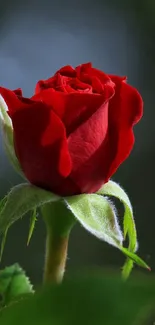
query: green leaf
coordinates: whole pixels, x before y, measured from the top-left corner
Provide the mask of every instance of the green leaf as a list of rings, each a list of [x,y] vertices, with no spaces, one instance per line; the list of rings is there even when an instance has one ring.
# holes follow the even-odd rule
[[[0,325],[57,325],[82,325],[86,324],[93,325],[136,325],[149,324],[148,321],[151,315],[153,316],[155,301],[155,278],[153,277],[149,278],[145,276],[138,276],[127,281],[128,282],[121,281],[120,277],[112,272],[105,274],[98,273],[90,275],[89,270],[85,276],[76,276],[63,282],[60,286],[50,286],[35,294],[29,298],[2,310],[0,314]],[[152,321],[150,324],[153,324],[154,319],[152,316]]]
[[[60,197],[50,192],[26,183],[13,187],[7,196],[7,200],[4,205],[1,211],[0,212],[0,233],[5,232],[8,227],[24,215],[29,211],[41,206],[46,203],[52,202],[56,201],[60,199]]]
[[[18,160],[15,153],[13,139],[13,133],[12,122],[8,114],[7,113],[7,106],[4,100],[0,94],[0,127],[2,131],[3,139],[4,146],[9,159],[15,169],[21,176],[25,178],[22,171]]]
[[[31,285],[29,280],[22,268],[17,264],[14,264],[14,265],[7,267],[3,270],[0,271],[0,293],[2,297],[1,307],[3,307],[11,303],[20,300],[23,296],[28,294],[33,293],[32,285]]]
[[[117,247],[121,244],[123,239],[121,231],[119,226],[117,220],[114,207],[108,199],[102,196],[95,194],[84,194],[65,198],[65,202],[66,202],[68,207],[73,214],[84,227],[84,228],[97,237],[116,247]]]
[[[27,247],[29,244],[34,231],[36,220],[37,222],[37,215],[36,208],[34,208],[33,213],[31,217],[30,222],[29,235],[28,233]]]
[[[101,195],[105,195],[112,196],[119,199],[123,204],[125,210],[123,223],[124,227],[124,232],[123,230],[124,236],[124,240],[126,237],[126,235],[128,235],[129,241],[129,245],[128,250],[134,253],[137,249],[137,236],[135,224],[133,216],[133,212],[131,204],[129,199],[126,193],[125,192],[119,185],[112,181],[110,181],[104,185],[97,193]],[[123,268],[123,277],[126,278],[128,277],[133,267],[133,261],[128,258],[127,259]]]

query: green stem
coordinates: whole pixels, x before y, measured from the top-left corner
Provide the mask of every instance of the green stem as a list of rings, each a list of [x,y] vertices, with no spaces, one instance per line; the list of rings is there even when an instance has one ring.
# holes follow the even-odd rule
[[[69,211],[62,200],[57,202],[51,203],[45,205],[41,208],[44,221],[45,221],[47,233],[46,242],[45,260],[44,271],[44,283],[59,283],[62,281],[65,269],[67,254],[69,235],[72,228],[75,222],[74,218],[70,211]]]

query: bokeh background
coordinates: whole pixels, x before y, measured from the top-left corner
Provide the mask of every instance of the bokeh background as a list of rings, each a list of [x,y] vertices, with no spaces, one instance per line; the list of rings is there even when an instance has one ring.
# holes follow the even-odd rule
[[[141,122],[135,127],[136,142],[130,158],[119,168],[113,179],[121,184],[126,190],[133,204],[139,240],[139,255],[152,266],[153,273],[155,269],[155,184],[155,95],[155,15],[155,4],[153,0],[144,1],[140,0],[110,0],[106,1],[102,0],[91,1],[85,0],[20,0],[8,0],[0,2],[0,85],[12,89],[22,86],[25,96],[31,96],[37,80],[47,78],[63,65],[69,64],[75,66],[81,63],[91,61],[94,66],[108,73],[128,76],[128,81],[139,90],[143,97],[145,106],[144,116]],[[34,283],[40,283],[42,276],[45,245],[45,227],[40,217],[38,220],[37,225],[29,247],[26,246],[29,223],[29,219],[26,215],[22,220],[13,225],[9,232],[2,262],[0,268],[18,261],[27,272]],[[110,267],[119,269],[125,259],[119,251],[105,243],[98,240],[85,231],[80,225],[76,225],[72,232],[70,239],[67,266],[67,273],[77,269]],[[22,182],[19,176],[15,173],[7,159],[0,138],[0,198],[14,185]]]

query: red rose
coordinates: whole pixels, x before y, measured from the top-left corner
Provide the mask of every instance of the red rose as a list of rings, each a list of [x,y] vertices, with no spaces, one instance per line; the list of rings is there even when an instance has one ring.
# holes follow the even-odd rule
[[[13,92],[4,88],[0,88],[0,93],[3,97],[8,107],[8,113],[12,120],[14,133],[14,141],[15,151],[23,171],[27,179],[33,184],[63,196],[84,193],[91,193],[97,191],[115,172],[121,163],[127,158],[134,144],[133,125],[138,122],[142,115],[143,102],[141,97],[137,90],[126,83],[126,78],[106,74],[103,72],[94,68],[89,63],[80,65],[74,69],[70,66],[66,66],[56,72],[54,76],[45,81],[39,81],[36,86],[35,95],[29,99],[22,97],[22,92],[19,90]]]

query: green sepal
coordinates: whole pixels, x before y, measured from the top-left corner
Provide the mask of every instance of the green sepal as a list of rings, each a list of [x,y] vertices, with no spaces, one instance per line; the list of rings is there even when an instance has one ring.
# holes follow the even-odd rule
[[[32,237],[34,231],[36,220],[37,222],[37,209],[35,208],[34,207],[33,212],[30,219],[30,224],[28,236],[27,242],[27,246],[28,246]]]
[[[127,278],[129,275],[133,267],[134,262],[135,263],[140,266],[149,269],[149,268],[146,263],[135,254],[134,254],[136,251],[138,246],[137,241],[137,235],[135,223],[133,215],[133,211],[131,203],[128,196],[122,188],[116,183],[112,181],[108,181],[97,193],[100,195],[107,195],[111,197],[114,197],[118,199],[123,203],[125,212],[124,213],[123,224],[123,228],[124,240],[128,234],[129,244],[129,245],[128,249],[123,247],[120,247],[121,250],[127,257],[126,261],[122,269],[122,274],[123,278]]]
[[[122,244],[123,238],[118,222],[116,215],[115,209],[111,202],[106,198],[102,196],[95,194],[84,194],[65,198],[65,201],[68,207],[74,215],[76,219],[80,222],[85,229],[100,239],[105,241],[111,245],[117,247]]]
[[[127,234],[129,238],[129,250],[135,252],[137,248],[137,236],[135,224],[133,216],[133,211],[131,203],[128,196],[122,188],[116,183],[112,181],[110,181],[105,184],[104,185],[97,193],[101,195],[106,195],[114,197],[120,200],[123,204],[125,209],[123,222],[124,230],[123,228],[124,240],[126,237]]]
[[[60,197],[50,192],[29,184],[25,183],[16,186],[12,188],[10,192],[8,193],[7,198],[0,212],[0,231],[1,233],[5,233],[6,229],[28,212],[47,203],[58,201]]]
[[[19,174],[24,178],[25,178],[20,166],[19,162],[16,156],[14,148],[13,135],[13,131],[12,122],[8,114],[7,113],[7,106],[2,96],[0,94],[0,127],[2,131],[3,141],[4,147],[8,156],[9,159],[12,165]]]
[[[5,230],[3,234],[2,233],[2,237],[0,247],[0,262],[1,262],[4,250],[6,242],[7,234],[9,229],[9,225]]]
[[[120,249],[122,252],[123,253],[136,263],[138,265],[141,267],[146,269],[150,271],[151,270],[149,266],[138,256],[134,253],[130,252],[127,248],[121,247],[120,248]]]

